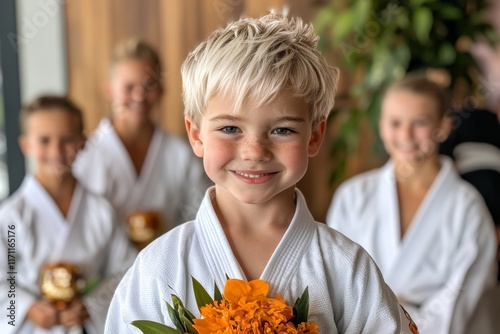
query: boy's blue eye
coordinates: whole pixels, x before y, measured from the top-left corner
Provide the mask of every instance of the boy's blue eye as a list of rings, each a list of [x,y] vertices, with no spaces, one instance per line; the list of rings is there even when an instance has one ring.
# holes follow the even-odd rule
[[[226,127],[222,127],[221,130],[223,132],[232,134],[233,133],[237,133],[239,129],[237,127],[233,126],[224,126]]]
[[[292,133],[295,132],[288,128],[277,128],[273,130],[274,135],[275,134],[282,135],[287,135]]]

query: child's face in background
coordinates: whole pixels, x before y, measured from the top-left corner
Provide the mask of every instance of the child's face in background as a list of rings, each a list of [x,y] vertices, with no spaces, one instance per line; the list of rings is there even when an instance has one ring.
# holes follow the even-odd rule
[[[187,120],[187,125],[191,143],[196,154],[203,158],[206,173],[216,185],[217,195],[221,192],[230,194],[242,202],[252,204],[264,203],[276,196],[286,192],[293,195],[295,185],[305,174],[308,164],[308,157],[315,155],[319,151],[325,128],[324,120],[313,130],[308,105],[288,92],[282,92],[274,102],[262,107],[253,107],[247,103],[241,110],[235,112],[232,101],[219,97],[211,98],[203,116],[199,130]]]
[[[20,145],[22,150],[25,155],[33,160],[35,170],[34,173],[37,177],[47,180],[55,178],[61,179],[65,176],[71,174],[71,167],[79,150],[83,147],[84,139],[79,126],[72,115],[57,109],[48,109],[46,110],[36,111],[27,118],[25,128],[25,133],[20,139]]]
[[[439,132],[443,125],[443,118],[439,115],[437,103],[427,96],[404,90],[395,90],[387,93],[383,101],[379,126],[380,135],[386,149],[393,160],[397,161],[413,163],[426,161],[433,158],[437,159],[438,155],[438,150],[437,152]]]
[[[108,93],[113,105],[113,117],[124,117],[134,123],[140,123],[150,121],[152,108],[159,102],[163,92],[157,70],[151,65],[146,62],[138,60],[124,60],[114,65],[112,71],[110,84],[108,88]]]

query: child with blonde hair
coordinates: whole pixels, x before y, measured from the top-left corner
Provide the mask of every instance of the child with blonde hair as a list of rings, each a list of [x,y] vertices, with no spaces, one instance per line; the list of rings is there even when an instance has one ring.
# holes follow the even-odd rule
[[[383,99],[379,124],[380,135],[390,159],[382,168],[366,172],[347,181],[338,188],[332,201],[327,217],[327,224],[341,232],[365,248],[377,263],[389,285],[418,324],[421,333],[438,334],[489,333],[487,328],[477,331],[467,329],[482,295],[495,283],[495,240],[492,219],[481,197],[473,187],[461,179],[449,158],[438,154],[438,145],[447,137],[444,114],[450,106],[445,92],[440,86],[419,74],[412,74],[389,86]],[[491,322],[484,310],[479,313],[484,317],[486,326]]]
[[[361,247],[325,225],[315,222],[301,193],[295,186],[307,171],[308,159],[318,153],[326,129],[326,118],[334,103],[338,70],[329,66],[317,48],[318,38],[311,25],[299,20],[271,14],[258,19],[242,19],[214,32],[189,55],[182,66],[186,126],[191,145],[196,155],[203,158],[205,170],[216,185],[208,189],[195,220],[186,223],[160,237],[143,251],[122,281],[114,297],[106,325],[106,333],[141,333],[129,323],[135,320],[152,320],[173,326],[165,302],[175,293],[189,310],[197,310],[190,277],[196,278],[212,295],[214,283],[223,288],[227,277],[245,280],[261,279],[270,284],[269,296],[280,294],[291,306],[308,286],[310,304],[308,318],[319,326],[319,333],[410,333],[410,325],[394,294],[385,283],[376,265]]]
[[[125,221],[129,215],[138,212],[155,212],[161,217],[162,225],[160,229],[164,232],[194,217],[197,208],[209,183],[199,160],[194,155],[186,142],[163,131],[159,125],[154,122],[152,115],[153,109],[159,102],[164,92],[162,81],[163,74],[160,59],[156,51],[148,43],[135,39],[129,39],[118,45],[111,63],[107,91],[112,104],[112,112],[110,116],[103,119],[76,162],[75,172],[80,181],[95,192],[108,198],[117,212],[118,217]]]

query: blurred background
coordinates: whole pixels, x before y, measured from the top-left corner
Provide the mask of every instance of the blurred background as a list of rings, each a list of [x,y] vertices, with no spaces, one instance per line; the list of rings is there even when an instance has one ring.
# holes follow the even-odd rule
[[[387,83],[402,76],[409,71],[423,69],[452,90],[456,106],[471,103],[479,106],[485,104],[487,91],[481,90],[481,77],[469,52],[474,40],[481,39],[494,44],[496,36],[489,24],[485,1],[475,0],[440,1],[428,0],[389,1],[341,0],[108,0],[2,0],[0,5],[0,201],[17,189],[25,173],[26,165],[17,147],[19,107],[25,102],[42,93],[68,94],[84,109],[87,134],[91,134],[101,118],[109,114],[110,106],[104,94],[110,57],[116,44],[129,37],[140,37],[159,49],[163,64],[166,93],[157,114],[163,128],[185,138],[181,92],[180,67],[187,54],[212,31],[242,16],[256,17],[268,13],[271,9],[312,21],[320,37],[320,47],[332,65],[341,68],[341,78],[336,107],[331,116],[326,140],[319,155],[311,160],[309,171],[299,186],[304,193],[316,220],[323,221],[336,185],[342,180],[383,163],[385,156],[375,132],[381,93]]]

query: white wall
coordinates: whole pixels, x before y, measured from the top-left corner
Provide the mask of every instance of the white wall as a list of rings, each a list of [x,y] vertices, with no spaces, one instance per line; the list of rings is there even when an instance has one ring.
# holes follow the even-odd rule
[[[17,18],[17,41],[19,56],[19,61],[21,101],[24,104],[41,94],[67,94],[67,77],[66,50],[64,30],[65,29],[64,0],[18,0],[16,4]],[[32,169],[32,164],[27,159],[26,167],[28,174]]]
[[[24,103],[43,93],[63,94],[67,93],[67,78],[66,51],[64,31],[65,22],[64,15],[64,0],[17,0],[16,4],[17,18],[17,32],[19,59],[21,94],[21,99]]]

